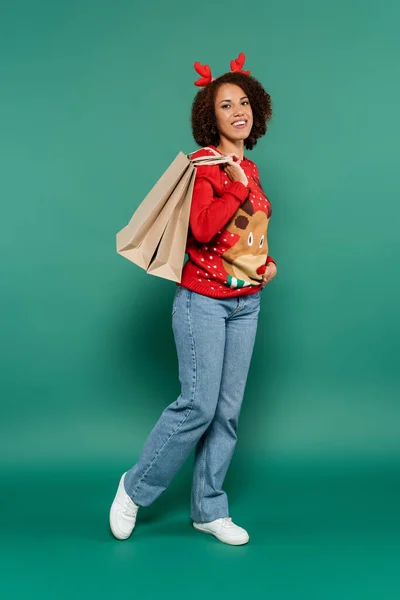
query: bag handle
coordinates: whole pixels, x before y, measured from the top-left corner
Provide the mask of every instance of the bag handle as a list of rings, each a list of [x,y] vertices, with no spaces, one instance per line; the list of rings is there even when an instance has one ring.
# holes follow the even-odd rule
[[[218,152],[210,147],[204,147],[203,150],[211,150],[217,156],[213,157],[208,156],[198,157],[191,160],[190,156],[199,150],[196,150],[191,152],[186,155],[192,163],[192,164],[196,165],[196,164],[200,165],[204,163],[208,165],[218,165],[234,161],[231,156],[223,155]]]

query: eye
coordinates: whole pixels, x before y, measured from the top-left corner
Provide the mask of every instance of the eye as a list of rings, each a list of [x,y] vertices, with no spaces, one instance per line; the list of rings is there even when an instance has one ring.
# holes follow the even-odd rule
[[[222,107],[223,109],[228,107],[231,105],[229,104],[228,104],[221,105],[221,109]],[[241,105],[242,104],[249,104],[249,101],[242,101]]]
[[[253,234],[254,233],[250,232],[248,238],[248,245],[251,246],[253,245]]]
[[[263,234],[260,239],[259,245],[260,249],[263,245],[265,237],[264,234]]]

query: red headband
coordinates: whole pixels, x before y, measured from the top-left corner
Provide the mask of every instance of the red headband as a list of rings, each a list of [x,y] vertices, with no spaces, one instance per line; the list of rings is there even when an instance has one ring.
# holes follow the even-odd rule
[[[201,65],[197,60],[194,64],[195,71],[202,77],[193,83],[196,84],[194,85],[203,87],[215,79],[212,77],[211,70],[209,65]],[[249,75],[251,71],[246,71],[242,70],[245,60],[245,55],[242,51],[236,59],[230,61],[230,66],[231,72],[240,72],[244,74]]]

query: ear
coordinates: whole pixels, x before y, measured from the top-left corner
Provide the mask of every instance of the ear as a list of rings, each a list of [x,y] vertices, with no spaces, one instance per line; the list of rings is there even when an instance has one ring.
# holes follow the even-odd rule
[[[240,208],[246,213],[251,216],[254,214],[254,208],[252,204],[248,198],[246,200]]]

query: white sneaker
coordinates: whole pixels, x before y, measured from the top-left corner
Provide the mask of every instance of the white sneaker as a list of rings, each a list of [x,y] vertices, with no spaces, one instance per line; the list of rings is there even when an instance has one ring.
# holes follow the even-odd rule
[[[116,495],[110,509],[109,520],[112,533],[118,539],[127,539],[131,534],[135,526],[137,514],[139,507],[129,496],[125,491],[124,484],[125,472],[120,480]]]
[[[193,522],[193,527],[196,529],[205,533],[211,534],[218,538],[222,542],[233,545],[239,545],[246,544],[249,540],[249,536],[246,530],[233,523],[231,517],[222,517],[210,522],[204,523],[199,523]]]

